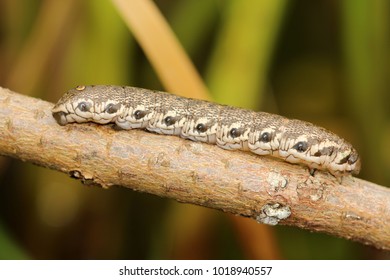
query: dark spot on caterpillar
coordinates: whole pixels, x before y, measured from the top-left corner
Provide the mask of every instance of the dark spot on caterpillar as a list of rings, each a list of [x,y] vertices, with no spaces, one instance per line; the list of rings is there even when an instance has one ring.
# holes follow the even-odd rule
[[[293,149],[295,149],[299,152],[305,152],[307,150],[308,146],[307,142],[299,141],[301,142],[296,143],[293,147]]]
[[[232,138],[235,138],[240,136],[241,134],[240,130],[236,128],[232,128],[234,129],[231,129],[229,133]]]
[[[120,104],[119,103],[115,105],[112,103],[111,103],[107,105],[105,109],[105,112],[109,114],[113,114],[117,112],[119,110],[120,106]]]
[[[135,119],[139,120],[140,119],[144,117],[147,113],[146,111],[138,110],[134,112]]]
[[[350,154],[348,155],[342,159],[338,162],[339,165],[344,164],[349,160],[350,156]]]
[[[200,123],[201,124],[198,124],[195,128],[197,131],[202,133],[207,131],[208,127],[204,124]]]
[[[331,156],[333,154],[334,148],[335,147],[326,147],[318,151],[314,154],[315,157],[319,157],[323,155]]]
[[[352,154],[350,154],[350,156],[348,160],[349,165],[350,164],[354,164],[359,158],[359,155],[355,152]]]
[[[91,106],[91,104],[87,102],[83,101],[79,103],[77,107],[80,111],[84,112],[88,112],[90,110]]]
[[[271,141],[271,134],[269,132],[265,132],[261,134],[259,140],[262,142],[267,143]]]
[[[174,117],[168,116],[164,119],[164,123],[168,126],[175,124],[176,120],[176,118]]]

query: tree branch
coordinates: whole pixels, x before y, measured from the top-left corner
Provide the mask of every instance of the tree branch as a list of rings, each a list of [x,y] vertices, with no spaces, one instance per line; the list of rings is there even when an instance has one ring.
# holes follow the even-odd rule
[[[357,178],[347,177],[339,181],[328,173],[318,172],[312,178],[306,168],[270,158],[237,151],[225,151],[215,146],[184,140],[178,137],[157,135],[138,130],[128,131],[115,131],[111,127],[92,124],[72,124],[62,127],[57,124],[51,114],[52,103],[14,93],[6,89],[0,88],[0,154],[12,157],[64,172],[89,184],[96,184],[107,188],[115,185],[174,199],[182,202],[200,205],[256,219],[262,223],[290,225],[314,231],[320,231],[384,249],[390,250],[390,189]]]

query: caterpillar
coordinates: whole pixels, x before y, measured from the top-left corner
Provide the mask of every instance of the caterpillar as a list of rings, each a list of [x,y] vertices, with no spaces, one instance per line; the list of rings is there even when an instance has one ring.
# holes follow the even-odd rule
[[[312,175],[316,169],[327,171],[337,177],[352,174],[358,174],[361,166],[360,157],[351,144],[335,134],[323,128],[304,121],[286,118],[278,115],[228,106],[206,101],[187,98],[164,92],[126,86],[98,85],[79,86],[66,92],[52,110],[53,116],[60,125],[71,123],[95,122],[101,124],[115,123],[118,128],[127,130],[132,129],[142,129],[160,134],[175,135],[186,139],[213,144],[224,149],[249,151],[259,155],[266,155],[282,159],[290,163],[308,166]]]

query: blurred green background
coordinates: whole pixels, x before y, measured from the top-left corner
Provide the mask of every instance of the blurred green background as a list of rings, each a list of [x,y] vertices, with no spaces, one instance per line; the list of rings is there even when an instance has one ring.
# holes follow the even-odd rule
[[[348,139],[359,151],[363,160],[363,168],[359,177],[386,186],[390,186],[390,147],[389,104],[390,2],[385,0],[319,0],[231,1],[203,0],[155,0],[157,5],[200,73],[215,100],[222,103],[281,114],[293,118],[303,119],[325,127]],[[121,188],[102,189],[94,187],[87,187],[63,174],[11,159],[2,157],[0,161],[0,259],[217,259],[245,258],[274,259],[390,259],[390,254],[367,246],[323,234],[309,232],[285,226],[270,227],[213,210],[184,204]],[[118,84],[165,90],[153,68],[110,0],[25,1],[21,0],[0,0],[0,85],[17,92],[55,102],[68,89],[80,84]]]

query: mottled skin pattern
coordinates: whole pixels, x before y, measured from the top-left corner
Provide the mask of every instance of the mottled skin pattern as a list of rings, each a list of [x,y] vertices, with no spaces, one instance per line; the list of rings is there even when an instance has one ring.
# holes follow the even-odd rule
[[[283,159],[288,162],[302,164],[308,166],[312,174],[317,169],[325,170],[336,176],[351,174],[358,174],[360,170],[360,160],[358,154],[351,144],[330,131],[307,122],[287,118],[277,115],[227,106],[205,101],[190,99],[163,92],[130,87],[98,85],[100,86],[80,86],[67,92],[58,102],[52,110],[54,117],[60,125],[75,122],[115,123],[118,128],[125,129],[141,128],[161,134],[176,135],[186,139],[214,144],[225,149],[238,149],[252,152],[261,155],[269,155]]]

